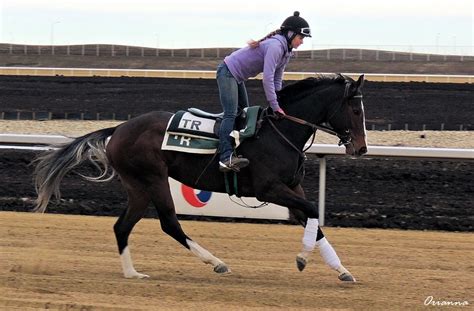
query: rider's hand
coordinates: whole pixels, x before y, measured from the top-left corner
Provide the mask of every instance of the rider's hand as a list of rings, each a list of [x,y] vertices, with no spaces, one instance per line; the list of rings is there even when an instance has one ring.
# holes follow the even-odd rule
[[[287,114],[279,107],[275,112],[278,114],[285,115]]]

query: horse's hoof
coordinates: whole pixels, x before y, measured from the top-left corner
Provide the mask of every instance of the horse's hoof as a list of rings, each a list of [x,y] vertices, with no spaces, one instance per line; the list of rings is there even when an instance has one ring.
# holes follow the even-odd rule
[[[339,280],[343,281],[344,282],[351,282],[355,283],[356,281],[356,280],[349,272],[345,272],[343,273],[342,273],[338,276]]]
[[[307,262],[307,260],[305,258],[298,255],[296,258],[296,261],[297,267],[300,272],[304,270],[306,266]]]
[[[231,273],[231,270],[224,264],[223,263],[216,265],[214,268],[214,272],[218,273],[219,274],[227,274]]]
[[[141,274],[141,273],[136,272],[134,273],[133,273],[125,275],[125,278],[132,279],[141,279],[150,278],[150,276],[145,274]]]

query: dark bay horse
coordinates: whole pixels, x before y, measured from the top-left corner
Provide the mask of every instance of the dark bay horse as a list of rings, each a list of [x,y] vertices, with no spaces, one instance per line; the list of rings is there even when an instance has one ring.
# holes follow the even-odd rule
[[[44,212],[52,195],[60,196],[59,185],[66,173],[84,161],[91,160],[100,170],[100,177],[84,177],[92,181],[108,181],[117,173],[128,196],[128,205],[114,225],[114,229],[125,278],[143,278],[148,276],[135,271],[128,246],[128,238],[134,226],[143,216],[149,203],[153,203],[158,213],[162,230],[188,249],[205,263],[211,264],[217,273],[231,272],[226,264],[194,241],[184,233],[178,221],[168,182],[169,177],[194,188],[214,192],[227,192],[223,175],[218,169],[218,157],[160,150],[167,125],[173,113],[157,111],[145,114],[112,128],[103,129],[85,135],[40,156],[35,171],[35,181],[38,194],[36,211]],[[325,262],[339,273],[339,280],[354,282],[354,277],[342,265],[336,253],[325,237],[318,223],[318,207],[306,199],[301,184],[304,173],[304,146],[322,123],[329,125],[325,129],[340,137],[348,155],[360,156],[367,152],[364,110],[362,98],[363,75],[356,81],[344,75],[336,74],[305,79],[288,86],[279,92],[279,103],[288,116],[276,118],[268,117],[263,120],[257,136],[246,141],[237,148],[237,152],[250,160],[250,164],[238,174],[238,191],[241,196],[254,197],[261,201],[288,207],[305,228],[302,251],[297,256],[297,268],[302,271],[311,252],[317,246]]]

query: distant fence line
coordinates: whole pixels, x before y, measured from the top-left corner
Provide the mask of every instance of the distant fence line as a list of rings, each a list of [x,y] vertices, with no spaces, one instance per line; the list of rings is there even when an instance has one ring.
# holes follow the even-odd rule
[[[181,49],[166,49],[142,47],[117,45],[94,44],[82,45],[31,45],[9,44],[0,44],[0,55],[4,54],[13,55],[40,55],[85,56],[130,57],[148,57],[205,58],[221,58],[236,50],[236,48],[203,48]],[[295,58],[322,60],[350,60],[391,61],[429,61],[451,61],[470,62],[474,61],[474,56],[429,54],[408,52],[389,51],[351,48],[335,48],[330,49],[295,51]]]
[[[106,121],[126,121],[131,119],[140,115],[140,114],[115,113],[97,112],[62,112],[40,111],[17,110],[15,111],[0,111],[0,120],[16,120],[20,121],[31,120],[43,121],[48,120],[53,120]],[[474,124],[447,124],[443,123],[437,124],[433,123],[427,124],[423,124],[393,123],[378,123],[376,124],[366,120],[366,126],[368,130],[378,130],[385,131],[396,130],[415,131],[438,130],[442,131],[447,130],[454,131],[467,131],[474,130]]]

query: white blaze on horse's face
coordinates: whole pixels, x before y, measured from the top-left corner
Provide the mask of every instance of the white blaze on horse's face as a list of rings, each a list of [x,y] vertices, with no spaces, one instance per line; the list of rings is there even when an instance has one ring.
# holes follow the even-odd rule
[[[361,75],[356,83],[356,90],[355,95],[349,98],[348,103],[347,112],[349,115],[349,129],[351,137],[351,143],[346,146],[346,154],[356,156],[360,156],[367,153],[367,136],[365,120],[365,114],[363,102],[363,98],[361,90],[363,85],[364,79],[364,75]]]

